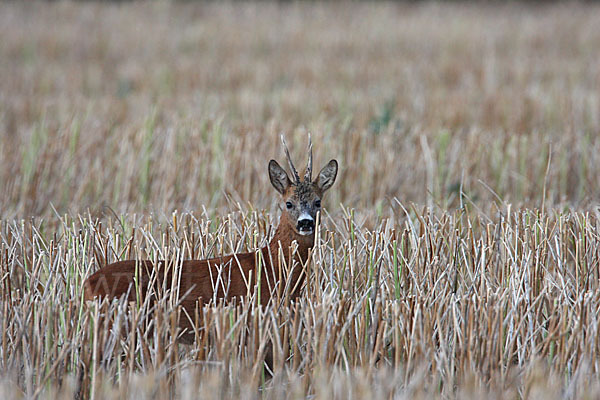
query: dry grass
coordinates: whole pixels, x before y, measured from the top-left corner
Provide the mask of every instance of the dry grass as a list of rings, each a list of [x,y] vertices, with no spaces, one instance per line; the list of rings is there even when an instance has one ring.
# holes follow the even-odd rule
[[[61,212],[101,211],[106,204],[119,212],[198,210],[203,204],[212,209],[224,204],[227,197],[267,208],[273,198],[266,175],[266,159],[282,155],[277,133],[287,131],[295,156],[303,156],[306,130],[312,131],[319,165],[335,155],[341,163],[341,180],[332,201],[368,209],[387,207],[389,198],[422,204],[457,207],[460,189],[475,202],[496,201],[486,185],[505,201],[539,206],[545,181],[549,203],[587,205],[599,197],[600,61],[595,50],[600,48],[600,8],[592,6],[557,6],[548,8],[437,6],[366,7],[246,5],[219,6],[154,4],[112,5],[4,4],[0,16],[0,123],[2,135],[0,184],[4,189],[0,204],[3,215],[50,215],[50,202]],[[552,162],[545,178],[550,149]]]
[[[177,309],[167,294],[154,304],[97,303],[89,307],[82,306],[81,281],[99,266],[131,254],[146,258],[176,259],[209,256],[231,251],[230,245],[251,249],[265,240],[264,227],[272,222],[258,213],[234,213],[213,225],[192,215],[174,215],[172,221],[124,218],[114,227],[89,218],[2,223],[2,346],[0,365],[12,385],[3,387],[13,394],[23,391],[28,397],[41,392],[50,396],[53,390],[74,391],[99,398],[146,396],[193,398],[199,394],[213,399],[216,390],[224,396],[254,398],[260,393],[272,398],[313,396],[346,398],[350,394],[361,397],[476,397],[480,394],[528,398],[536,390],[551,398],[599,395],[600,320],[596,311],[600,305],[600,215],[573,211],[548,215],[533,211],[490,211],[489,216],[412,210],[401,211],[396,218],[376,220],[371,230],[354,214],[323,221],[330,229],[321,232],[302,301],[291,308],[258,309],[253,305],[205,307],[206,334],[193,346],[179,345],[171,339],[176,335]],[[270,342],[274,349],[273,380],[265,380],[261,360]],[[159,309],[150,320],[145,317],[151,309]]]
[[[540,7],[440,5],[349,5],[59,4],[0,3],[0,380],[0,397],[164,398],[230,397],[315,398],[570,398],[599,396],[600,218],[594,207],[600,195],[600,57],[600,8],[590,5]],[[293,308],[259,310],[252,304],[206,307],[207,334],[192,347],[173,342],[177,308],[166,295],[155,304],[81,304],[81,281],[107,262],[127,258],[198,258],[257,247],[266,241],[277,216],[276,198],[265,173],[268,158],[282,158],[277,134],[285,130],[296,160],[304,157],[307,130],[312,132],[317,167],[335,156],[342,166],[338,180],[326,201],[328,209],[302,301]],[[274,346],[274,378],[266,380],[262,360],[268,342]]]

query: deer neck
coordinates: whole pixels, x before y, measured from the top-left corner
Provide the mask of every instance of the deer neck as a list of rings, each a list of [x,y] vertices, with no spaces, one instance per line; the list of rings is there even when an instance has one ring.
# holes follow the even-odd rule
[[[272,256],[275,259],[279,253],[279,249],[281,248],[285,257],[288,256],[293,242],[296,241],[298,246],[297,250],[295,252],[294,260],[303,264],[305,264],[308,258],[310,248],[312,248],[314,243],[314,235],[299,235],[294,229],[290,222],[286,217],[282,216],[279,225],[276,230],[275,233],[268,246]]]
[[[288,288],[289,292],[289,299],[296,299],[300,294],[306,275],[305,267],[309,257],[310,249],[313,245],[314,241],[314,235],[304,236],[297,234],[286,217],[282,216],[274,235],[268,245],[262,248],[263,257],[266,261],[266,267],[264,278],[269,282],[270,287]],[[272,294],[265,290],[261,295],[261,301],[264,306],[269,302]],[[297,246],[292,247],[294,241],[297,241]]]

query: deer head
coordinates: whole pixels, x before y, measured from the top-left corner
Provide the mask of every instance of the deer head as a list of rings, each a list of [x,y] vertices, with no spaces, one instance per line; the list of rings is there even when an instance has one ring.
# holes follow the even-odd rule
[[[335,181],[339,165],[335,159],[331,160],[319,173],[313,182],[312,177],[312,145],[309,134],[308,163],[303,179],[298,173],[291,159],[286,143],[282,134],[281,138],[286,156],[293,179],[290,179],[285,170],[274,160],[269,161],[269,174],[270,180],[275,189],[281,194],[283,206],[282,221],[287,220],[295,233],[302,236],[310,236],[314,234],[316,217],[321,208],[321,200],[325,192],[332,186]]]

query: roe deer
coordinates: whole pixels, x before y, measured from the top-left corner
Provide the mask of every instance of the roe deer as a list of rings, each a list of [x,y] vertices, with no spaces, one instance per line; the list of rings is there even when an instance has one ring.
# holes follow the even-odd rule
[[[241,299],[253,294],[257,276],[260,276],[260,297],[256,299],[264,306],[268,304],[274,294],[278,293],[292,300],[298,297],[306,274],[304,269],[307,264],[310,250],[314,242],[315,226],[323,195],[334,183],[338,169],[337,160],[331,160],[312,181],[312,144],[309,137],[308,165],[302,180],[293,164],[283,136],[283,146],[292,175],[292,181],[285,170],[274,160],[270,160],[268,167],[270,180],[275,189],[281,194],[283,207],[279,225],[269,244],[258,251],[230,255],[204,260],[182,260],[179,272],[174,270],[173,266],[161,260],[156,266],[150,260],[131,260],[115,262],[102,268],[87,279],[84,284],[84,299],[89,300],[95,298],[117,298],[127,295],[128,301],[135,301],[138,294],[145,298],[151,286],[155,289],[166,282],[181,295],[179,302],[190,316],[194,315],[196,307],[213,300]],[[179,324],[180,328],[185,329],[191,334],[192,322],[182,314]],[[279,254],[292,254],[290,248],[295,240],[298,247],[291,257],[280,261]],[[192,340],[189,336],[181,339],[187,341]],[[287,271],[283,271],[282,265],[287,266]]]

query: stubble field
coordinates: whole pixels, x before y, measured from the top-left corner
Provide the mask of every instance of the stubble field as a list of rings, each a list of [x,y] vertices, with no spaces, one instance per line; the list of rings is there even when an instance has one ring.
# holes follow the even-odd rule
[[[600,394],[600,217],[597,206],[600,195],[600,7],[592,5],[534,6],[401,5],[147,4],[0,3],[0,363],[0,398],[348,398],[597,398]],[[205,307],[206,333],[193,346],[175,342],[178,307],[168,295],[151,304],[82,302],[82,281],[106,263],[131,258],[182,260],[256,249],[268,241],[281,207],[267,175],[268,159],[284,160],[279,134],[284,132],[296,164],[305,164],[308,131],[313,137],[316,169],[335,157],[341,165],[337,181],[324,200],[325,209],[301,300],[293,306],[261,309],[253,304]],[[268,346],[273,346],[273,378],[262,367]]]

